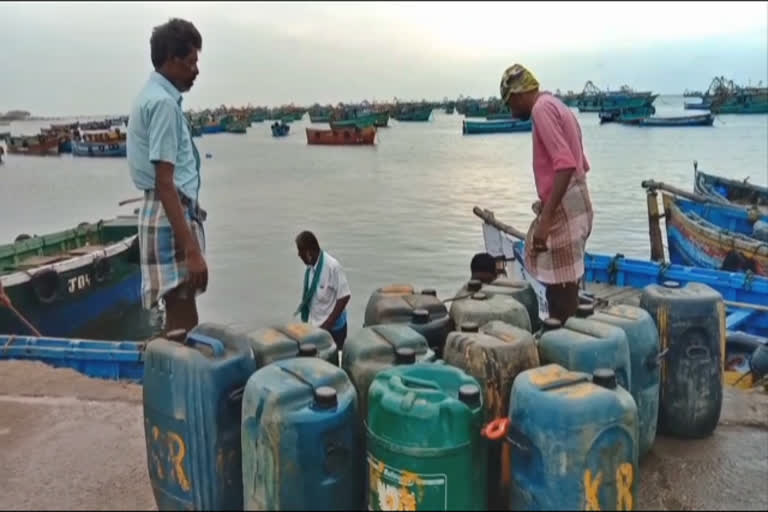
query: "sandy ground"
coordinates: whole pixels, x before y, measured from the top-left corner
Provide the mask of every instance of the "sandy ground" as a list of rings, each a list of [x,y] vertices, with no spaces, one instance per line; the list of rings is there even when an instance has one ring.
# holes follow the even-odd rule
[[[140,386],[90,379],[68,369],[54,369],[40,363],[4,361],[0,363],[0,494],[0,509],[33,510],[65,509],[118,510],[156,510],[147,474]],[[641,463],[639,496],[634,508],[642,510],[746,509],[768,510],[768,395],[727,389],[721,421],[715,433],[705,440],[687,441],[659,438],[650,453]]]

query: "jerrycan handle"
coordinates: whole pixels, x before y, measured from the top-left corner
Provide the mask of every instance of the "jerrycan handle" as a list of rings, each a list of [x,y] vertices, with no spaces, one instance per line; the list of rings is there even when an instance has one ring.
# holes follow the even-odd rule
[[[525,452],[530,451],[530,444],[527,439],[511,422],[508,418],[497,418],[486,425],[481,431],[481,435],[491,441],[498,441],[506,438],[507,442],[513,445],[518,449]]]
[[[441,389],[438,385],[433,382],[426,380],[413,377],[404,376],[400,376],[401,381],[405,387],[412,388],[420,388],[434,390],[438,391]]]
[[[508,418],[498,418],[488,423],[481,431],[481,435],[492,441],[497,441],[503,438],[507,435],[511,423]]]
[[[224,347],[220,340],[211,337],[200,333],[193,332],[188,333],[185,343],[187,346],[193,347],[198,344],[207,346],[212,350],[214,357],[219,357],[224,354]]]
[[[236,405],[242,403],[243,395],[244,395],[245,385],[240,387],[236,388],[231,391],[228,396],[228,400],[231,404]]]

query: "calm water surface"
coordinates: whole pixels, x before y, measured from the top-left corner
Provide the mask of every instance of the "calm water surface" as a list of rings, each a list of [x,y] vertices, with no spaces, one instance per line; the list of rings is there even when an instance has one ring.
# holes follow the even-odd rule
[[[376,147],[308,147],[304,131],[309,119],[293,124],[288,138],[271,138],[268,122],[253,125],[246,135],[218,134],[195,139],[201,154],[210,153],[212,158],[203,160],[201,202],[208,211],[207,233],[210,288],[199,300],[201,319],[248,328],[289,320],[297,305],[304,271],[293,241],[299,230],[313,230],[323,247],[340,260],[346,270],[353,294],[349,309],[351,328],[361,326],[366,302],[374,288],[395,282],[435,288],[443,298],[453,293],[468,276],[471,256],[484,248],[480,221],[471,213],[474,205],[495,210],[498,218],[525,231],[533,217],[530,207],[535,195],[531,165],[531,134],[461,135],[461,116],[435,112],[429,123],[401,123],[391,120],[389,128],[379,129]],[[649,255],[645,194],[639,182],[652,177],[691,191],[695,158],[702,170],[765,185],[768,181],[768,116],[719,116],[713,128],[641,128],[599,123],[596,113],[579,114],[587,154],[592,167],[588,180],[596,215],[588,250],[645,258]],[[132,211],[136,205],[118,208],[117,201],[138,195],[129,178],[125,160],[60,157],[10,157],[0,169],[0,240],[11,241],[18,233],[41,234]],[[657,115],[685,115],[682,97],[662,96],[656,100]],[[18,122],[11,125],[13,134],[34,133],[49,122]]]

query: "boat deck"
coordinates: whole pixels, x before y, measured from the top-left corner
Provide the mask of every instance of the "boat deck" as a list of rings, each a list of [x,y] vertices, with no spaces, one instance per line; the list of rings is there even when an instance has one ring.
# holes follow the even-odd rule
[[[586,288],[587,293],[595,297],[598,303],[604,303],[639,306],[642,289],[633,288],[601,283],[587,283]]]

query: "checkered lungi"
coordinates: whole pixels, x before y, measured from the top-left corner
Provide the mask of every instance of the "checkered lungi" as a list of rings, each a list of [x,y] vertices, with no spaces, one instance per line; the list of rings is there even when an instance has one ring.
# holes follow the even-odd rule
[[[138,234],[140,253],[142,305],[147,309],[153,308],[163,296],[185,282],[187,273],[184,251],[176,245],[176,239],[161,202],[153,190],[148,190],[139,214],[138,225]],[[199,208],[195,202],[179,194],[182,199],[182,207],[187,221],[200,246],[201,252],[205,252],[205,236]],[[183,298],[189,293],[185,286],[179,289],[179,296]],[[195,296],[203,292],[196,289]]]
[[[534,252],[533,247],[533,237],[538,221],[538,212],[527,233],[525,244],[525,258],[527,270],[541,282],[545,284],[554,284],[576,282],[584,275],[584,262],[586,242],[592,230],[593,214],[591,201],[585,180],[578,180],[571,183],[560,204],[555,211],[552,227],[546,242],[548,250],[544,252]]]

